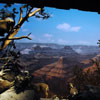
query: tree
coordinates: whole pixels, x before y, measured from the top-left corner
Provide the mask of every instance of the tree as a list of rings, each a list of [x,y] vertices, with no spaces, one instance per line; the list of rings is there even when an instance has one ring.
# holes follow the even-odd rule
[[[73,69],[74,79],[73,77],[73,82],[80,92],[81,91],[83,90],[85,85],[88,84],[88,80],[87,82],[88,78],[88,74],[90,74],[85,72],[82,70],[84,69],[78,66],[75,66]]]
[[[38,17],[36,18],[41,18],[46,19],[50,16],[48,15],[50,14],[44,13],[44,9],[42,8],[36,8],[38,9],[34,10],[33,11],[34,7],[28,5],[24,5],[20,7],[20,9],[19,13],[20,11],[19,20],[17,23],[16,18],[16,14],[18,14],[18,11],[17,13],[16,8],[13,8],[11,13],[10,11],[9,13],[9,10],[7,10],[7,7],[12,5],[5,5],[6,11],[4,8],[0,10],[0,16],[1,14],[0,18],[1,16],[0,23],[0,37],[4,37],[2,38],[0,38],[0,42],[2,42],[0,46],[0,51],[1,51],[5,48],[10,44],[12,40],[18,40],[24,38],[30,39],[31,41],[31,38],[29,36],[31,34],[26,35],[28,36],[15,37],[14,37],[18,32],[25,21],[28,21],[29,18],[33,16]],[[23,13],[23,8],[25,12],[26,11],[25,15]],[[7,33],[7,34],[5,37],[5,33]],[[24,15],[24,17],[22,16]]]
[[[10,82],[14,81],[14,84],[13,84],[16,88],[16,86],[20,88],[20,86],[25,89],[25,87],[28,87],[29,82],[31,78],[31,76],[28,71],[24,70],[23,66],[21,65],[20,64],[20,52],[15,50],[16,48],[14,40],[18,40],[21,39],[26,38],[31,40],[30,36],[29,38],[30,32],[27,36],[15,37],[16,33],[17,34],[21,27],[24,23],[26,20],[27,22],[29,18],[33,16],[37,18],[47,19],[49,16],[49,14],[45,13],[44,14],[44,9],[42,8],[35,8],[26,4],[21,6],[19,11],[17,11],[15,7],[13,8],[11,4],[6,4],[4,7],[0,8],[0,52],[1,50],[0,55],[0,62],[2,62],[2,65],[0,67],[0,79],[5,80],[3,81],[6,82],[6,80]],[[9,85],[9,87],[13,86],[8,84],[8,85],[4,86],[6,87],[2,89],[2,90],[6,90],[4,89]],[[24,83],[24,86],[20,85],[20,83]],[[20,80],[20,77],[23,78],[23,80]],[[2,88],[4,83],[2,84],[1,85]],[[18,15],[18,18],[15,18],[17,17]],[[10,11],[9,9],[10,7]],[[19,77],[17,77],[18,75]],[[18,19],[18,22],[17,20]],[[0,81],[1,83],[1,80]],[[16,81],[17,80],[19,81]]]

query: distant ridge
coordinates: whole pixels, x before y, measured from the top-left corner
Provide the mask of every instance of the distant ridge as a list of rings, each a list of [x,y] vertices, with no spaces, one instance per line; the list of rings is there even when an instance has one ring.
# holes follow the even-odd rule
[[[31,49],[33,48],[31,47],[38,46],[45,46],[55,49],[60,49],[65,47],[66,46],[70,46],[76,53],[84,55],[93,54],[99,54],[100,52],[100,47],[99,47],[95,45],[70,45],[66,44],[68,45],[64,45],[53,43],[18,43],[17,41],[16,46],[16,47],[18,50]]]

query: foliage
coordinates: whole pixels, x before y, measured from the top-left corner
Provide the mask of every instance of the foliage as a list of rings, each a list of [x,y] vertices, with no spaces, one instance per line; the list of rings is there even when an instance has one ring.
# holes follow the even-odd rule
[[[23,5],[20,7],[19,8],[18,12],[15,7],[13,8],[11,4],[7,4],[2,8],[0,8],[0,63],[4,63],[3,64],[0,68],[0,79],[9,81],[9,83],[14,82],[15,89],[17,93],[24,91],[28,86],[31,81],[32,78],[28,71],[25,71],[22,65],[20,65],[20,55],[21,57],[20,51],[16,50],[15,40],[17,40],[21,39],[26,38],[30,40],[32,39],[29,37],[30,33],[26,36],[17,37],[13,37],[17,34],[21,27],[24,23],[26,20],[28,23],[28,19],[33,16],[37,18],[48,19],[50,17],[49,14],[45,13],[43,8],[38,8],[34,10],[34,7],[27,5]],[[10,7],[10,11],[9,9]]]
[[[92,72],[89,70],[85,72],[81,67],[75,66],[74,71],[73,69],[74,75],[74,77],[73,82],[77,88],[81,91],[83,91],[85,86],[88,85],[100,86],[100,68],[99,61],[97,60],[93,61],[95,60],[91,60],[92,63],[96,65],[95,68],[96,66],[96,70],[93,71],[95,72]]]

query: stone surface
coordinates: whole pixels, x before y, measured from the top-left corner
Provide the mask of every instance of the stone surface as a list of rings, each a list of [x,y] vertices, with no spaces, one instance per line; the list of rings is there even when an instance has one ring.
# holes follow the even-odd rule
[[[11,87],[11,88],[1,94],[0,95],[0,100],[33,100],[34,96],[34,91],[32,90],[25,90],[25,91],[18,94],[16,94],[15,90],[14,92],[14,87]]]
[[[43,6],[56,8],[63,9],[68,9],[66,10],[71,9],[76,9],[86,11],[91,11],[100,13],[100,10],[99,1],[90,0],[86,1],[88,0],[67,0],[67,2],[66,4],[66,0],[10,0],[10,3],[22,3],[31,5],[35,7],[45,7]],[[0,0],[0,3],[9,3],[9,0]]]

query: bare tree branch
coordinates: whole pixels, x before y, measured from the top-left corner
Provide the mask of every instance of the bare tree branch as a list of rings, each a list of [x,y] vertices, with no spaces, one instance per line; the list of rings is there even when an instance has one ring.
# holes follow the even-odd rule
[[[28,38],[26,39],[33,40],[28,36],[22,36],[20,37],[11,37],[7,39],[8,38],[1,38],[0,41],[9,40],[21,40],[19,39]]]
[[[5,22],[9,22],[9,20],[0,20],[0,23]]]
[[[30,37],[26,36],[22,36],[20,37],[16,37],[8,38],[8,40],[17,40],[21,39],[26,38],[30,40],[32,40]]]
[[[39,11],[42,9],[40,8],[36,9],[36,10],[31,13],[31,12],[33,8],[32,6],[26,15],[25,16],[25,17],[22,18],[23,10],[22,9],[28,6],[26,5],[20,8],[20,17],[17,25],[15,26],[13,31],[11,31],[13,32],[9,34],[4,40],[1,46],[0,45],[0,49],[1,51],[8,46],[9,43],[13,40],[22,39],[23,38],[27,38],[31,40],[32,39],[27,36],[18,37],[14,37],[18,32],[20,28],[26,20],[30,17],[34,15]],[[0,42],[2,39],[4,38],[0,39]]]
[[[20,10],[20,17],[18,23],[19,24],[22,20],[23,19],[22,16],[23,12],[23,8],[28,7],[25,5],[21,7]]]
[[[6,40],[3,42],[3,46],[1,48],[0,46],[0,50],[2,50],[7,47],[7,46],[11,41],[12,40],[7,40],[9,39],[7,38],[11,38],[15,36],[18,32],[20,28],[17,28],[13,33],[8,36],[10,37],[6,38]]]
[[[42,9],[40,8],[38,8],[38,9],[29,14],[28,18],[29,17],[30,17],[34,15],[36,13]]]

